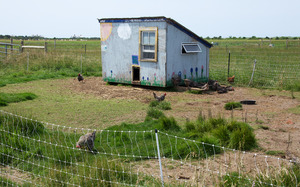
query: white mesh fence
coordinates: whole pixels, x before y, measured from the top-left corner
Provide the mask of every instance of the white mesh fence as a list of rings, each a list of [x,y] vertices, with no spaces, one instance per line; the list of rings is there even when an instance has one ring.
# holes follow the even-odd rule
[[[11,186],[28,184],[38,186],[163,186],[204,186],[229,185],[234,184],[238,185],[273,186],[296,186],[300,184],[298,180],[299,174],[296,169],[298,164],[297,160],[288,160],[260,154],[240,151],[180,137],[158,131],[158,140],[154,131],[135,131],[87,129],[69,127],[40,122],[0,110],[0,182],[2,186]],[[91,150],[75,147],[76,143],[82,135],[89,133],[96,131],[94,146]],[[157,140],[160,149],[160,155],[158,153]],[[159,162],[159,156],[161,160],[161,169]]]

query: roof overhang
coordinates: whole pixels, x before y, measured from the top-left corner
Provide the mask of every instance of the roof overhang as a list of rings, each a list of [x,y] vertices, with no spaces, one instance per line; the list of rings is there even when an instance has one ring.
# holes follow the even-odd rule
[[[129,18],[106,18],[98,19],[99,23],[123,23],[142,22],[151,22],[164,21],[172,25],[178,29],[185,33],[191,37],[204,45],[209,48],[213,47],[212,46],[212,45],[201,37],[200,37],[196,34],[182,25],[176,21],[170,18],[167,18],[163,16],[159,16],[161,17],[147,17]]]

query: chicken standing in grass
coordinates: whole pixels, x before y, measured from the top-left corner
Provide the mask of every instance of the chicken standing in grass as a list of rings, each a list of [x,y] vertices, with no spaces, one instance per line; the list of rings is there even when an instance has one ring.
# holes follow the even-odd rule
[[[92,151],[94,147],[95,135],[96,131],[95,131],[91,133],[88,133],[80,137],[78,142],[76,143],[76,147],[79,148],[88,148],[92,153]]]
[[[77,77],[77,78],[79,82],[84,80],[83,76],[79,73]]]
[[[228,82],[234,82],[235,76],[234,74],[232,77],[229,77],[227,78]]]
[[[162,94],[164,95],[158,96],[153,92],[154,97],[158,102],[159,100],[159,102],[164,100],[166,95],[166,93]]]

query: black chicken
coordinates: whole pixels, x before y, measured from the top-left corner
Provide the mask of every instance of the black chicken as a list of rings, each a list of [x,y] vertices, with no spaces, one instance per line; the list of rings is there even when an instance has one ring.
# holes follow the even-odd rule
[[[79,73],[77,77],[77,78],[79,82],[84,80],[83,76]]]
[[[159,102],[164,100],[166,95],[166,93],[162,94],[164,95],[158,96],[153,92],[154,97],[158,102],[159,100]]]

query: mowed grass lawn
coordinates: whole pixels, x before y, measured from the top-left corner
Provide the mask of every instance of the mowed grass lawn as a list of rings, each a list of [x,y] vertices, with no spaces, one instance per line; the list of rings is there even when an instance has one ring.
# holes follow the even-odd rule
[[[76,92],[66,88],[66,84],[70,83],[69,79],[61,79],[59,80],[45,80],[33,81],[25,83],[15,84],[9,84],[4,87],[0,87],[0,93],[21,93],[28,92],[36,94],[38,96],[36,99],[17,103],[9,103],[9,105],[4,107],[0,107],[0,110],[4,110],[16,114],[24,116],[30,116],[34,119],[59,125],[81,128],[92,128],[103,129],[109,126],[119,124],[123,122],[134,123],[141,122],[145,119],[147,108],[147,104],[134,100],[129,100],[113,99],[107,100],[91,95]]]

